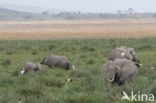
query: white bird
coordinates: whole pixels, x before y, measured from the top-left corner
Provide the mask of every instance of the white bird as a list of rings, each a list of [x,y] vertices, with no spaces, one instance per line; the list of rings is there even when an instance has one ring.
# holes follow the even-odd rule
[[[138,65],[142,66],[142,64],[140,64]]]
[[[73,64],[72,66],[73,70],[76,70],[75,66]]]
[[[21,74],[22,76],[25,72],[23,69],[21,72]]]
[[[125,58],[125,53],[123,51],[121,54],[122,59],[124,56]]]
[[[150,68],[154,70],[155,68],[156,67],[152,67]]]
[[[69,78],[68,77],[67,82],[71,82],[73,81]]]

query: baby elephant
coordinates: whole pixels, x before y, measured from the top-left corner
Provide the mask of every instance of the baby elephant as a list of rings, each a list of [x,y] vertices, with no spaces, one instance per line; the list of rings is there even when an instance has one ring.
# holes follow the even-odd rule
[[[114,60],[118,58],[123,58],[136,62],[136,65],[139,67],[141,65],[139,60],[134,49],[132,48],[128,48],[125,46],[120,46],[122,47],[118,47],[111,51],[111,52],[109,56],[109,60]]]
[[[62,68],[66,70],[69,70],[70,68],[70,63],[68,59],[66,58],[68,57],[62,56],[48,55],[47,57],[46,55],[41,63],[42,64],[48,65],[50,67],[58,67]]]
[[[21,73],[22,75],[26,73],[31,70],[37,71],[42,69],[42,65],[38,63],[26,62],[23,69],[22,69]]]
[[[135,64],[131,61],[126,59],[117,59],[113,61],[109,60],[110,61],[106,62],[101,71],[102,73],[102,74],[107,82],[113,83],[113,82],[118,84],[119,85],[120,85],[131,82],[132,81],[136,78],[138,74],[138,70],[136,65],[133,65]]]

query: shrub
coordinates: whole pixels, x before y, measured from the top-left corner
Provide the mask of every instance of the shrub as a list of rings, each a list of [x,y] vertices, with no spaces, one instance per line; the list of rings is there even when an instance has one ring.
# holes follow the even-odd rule
[[[54,45],[49,45],[48,48],[50,50],[55,49],[57,47]]]
[[[78,71],[74,71],[70,72],[70,76],[73,77],[86,77],[90,75],[90,72],[87,70],[82,70],[84,71],[80,70],[76,70]]]
[[[35,50],[32,50],[32,55],[34,55],[38,54],[38,50],[37,49],[33,49]]]
[[[65,84],[60,80],[52,79],[53,80],[46,78],[42,78],[41,77],[40,82],[42,82],[47,86],[60,88]]]
[[[8,55],[14,54],[16,51],[14,50],[7,50],[6,53]]]
[[[89,59],[87,63],[88,64],[94,64],[95,62],[95,60],[93,59]]]
[[[89,47],[85,46],[80,49],[83,51],[88,51]]]
[[[15,82],[14,81],[13,79],[8,77],[7,76],[7,79],[5,75],[2,75],[5,77],[1,77],[0,86],[1,87],[6,87],[11,85]]]
[[[87,50],[90,51],[95,51],[95,48],[91,47]]]
[[[33,47],[29,46],[25,46],[27,45],[21,47],[25,50],[29,50]]]
[[[11,64],[11,60],[10,59],[6,59],[2,62],[2,66],[6,66],[6,67],[10,65]]]
[[[138,48],[138,50],[142,50],[149,49],[149,50],[153,48],[152,47],[150,44],[142,44],[144,45],[140,45]]]
[[[33,95],[39,97],[43,95],[42,91],[40,90],[42,89],[37,87],[31,88],[24,87],[26,88],[22,87],[24,88],[18,88],[17,93],[24,96],[29,96]]]
[[[13,71],[11,71],[11,75],[13,76],[17,76],[21,74],[20,73],[21,68],[17,68]]]
[[[87,55],[82,54],[81,56],[80,54],[80,58],[87,58]]]

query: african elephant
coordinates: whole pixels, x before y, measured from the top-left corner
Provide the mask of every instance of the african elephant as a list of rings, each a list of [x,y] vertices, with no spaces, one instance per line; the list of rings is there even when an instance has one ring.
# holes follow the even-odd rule
[[[42,65],[38,63],[26,62],[21,72],[21,74],[24,74],[31,70],[37,71],[42,69]]]
[[[44,64],[49,66],[50,67],[58,67],[62,68],[66,70],[70,69],[70,63],[68,59],[66,58],[68,57],[63,56],[49,55],[47,57],[46,55],[43,59],[43,61],[41,61],[41,64]]]
[[[118,47],[112,50],[109,56],[109,60],[114,60],[118,58],[125,58],[132,61],[136,62],[136,65],[139,67],[141,65],[139,60],[134,49],[132,48],[128,48],[125,46],[120,46],[122,47]]]
[[[101,70],[102,74],[104,77],[106,81],[111,83],[115,82],[119,85],[120,85],[131,82],[132,81],[136,78],[138,74],[138,70],[136,65],[133,65],[135,64],[131,61],[126,59],[122,59],[118,58],[118,59],[113,60],[115,61],[110,60],[106,62]]]

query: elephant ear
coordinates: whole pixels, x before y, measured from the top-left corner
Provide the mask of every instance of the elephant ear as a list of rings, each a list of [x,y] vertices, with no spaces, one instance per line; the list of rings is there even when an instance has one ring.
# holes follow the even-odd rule
[[[127,50],[128,53],[127,58],[128,56],[129,60],[133,60],[134,57],[133,54],[134,49],[132,48],[128,48],[128,52]]]
[[[44,64],[48,63],[47,62],[47,56],[45,56],[44,55],[43,60],[41,64],[43,63]]]
[[[45,64],[47,64],[47,62],[48,58],[46,56],[45,58]]]
[[[119,64],[115,63],[114,62],[114,66],[116,71],[117,72],[121,71],[121,68]]]
[[[134,56],[136,55],[136,53],[134,49],[132,48],[128,48],[131,55]]]

